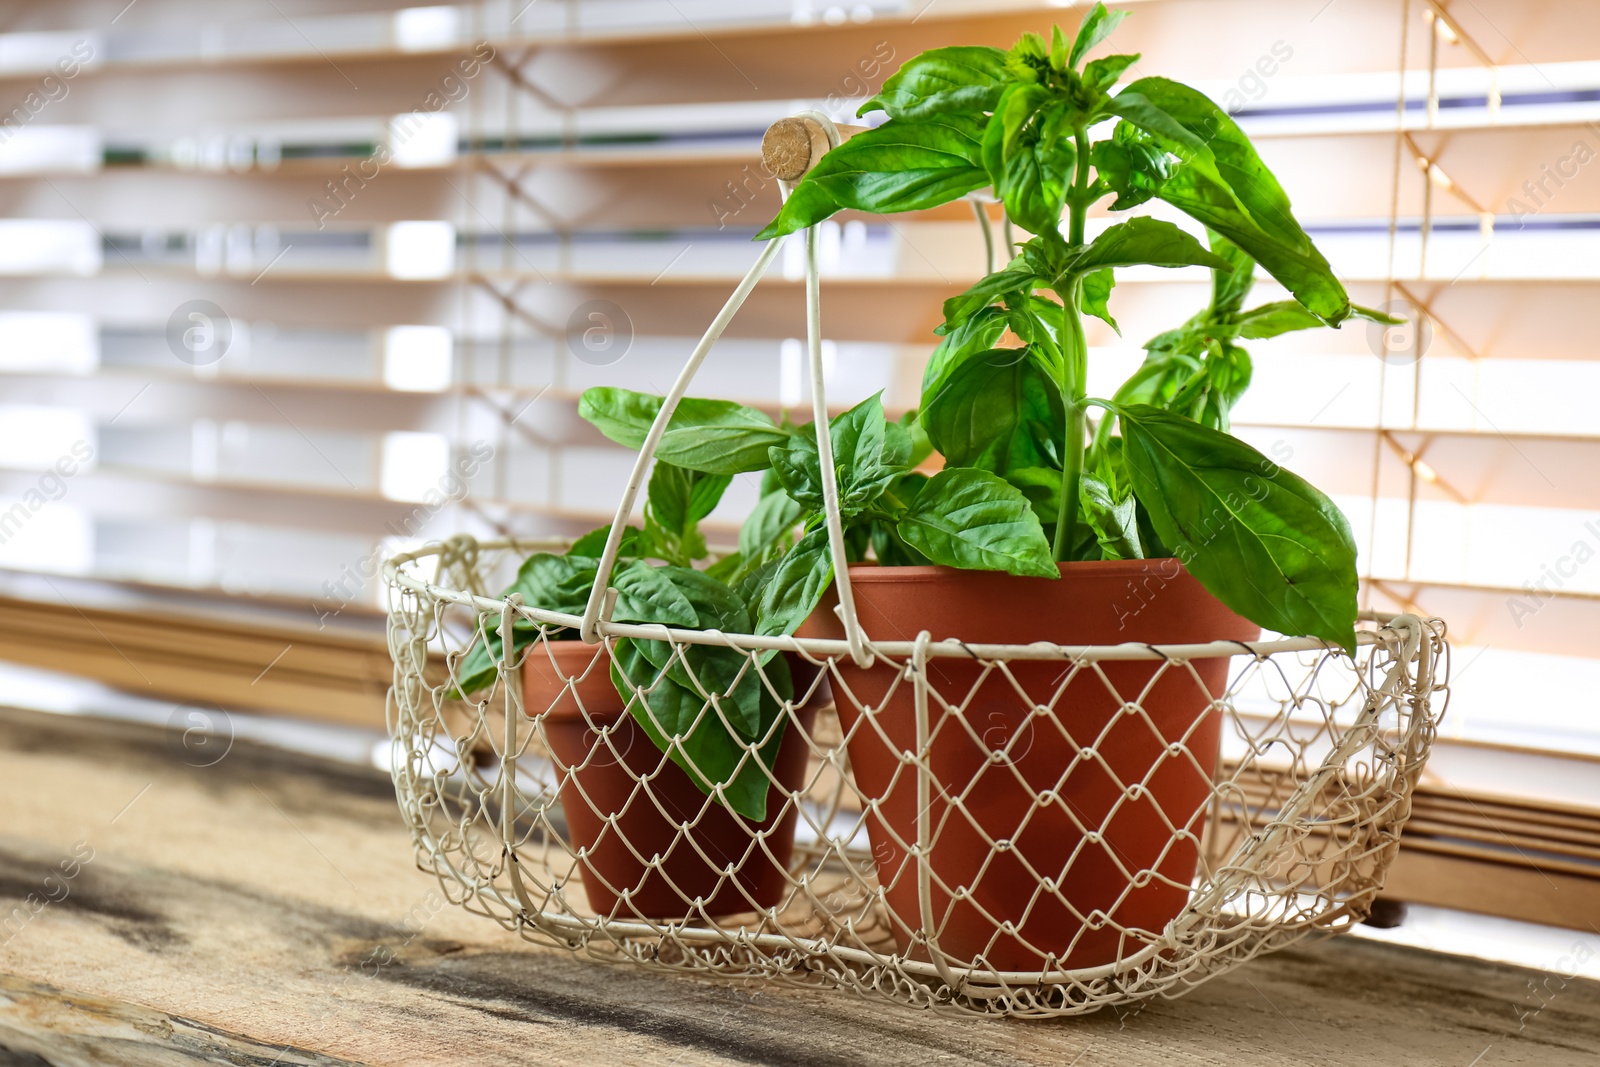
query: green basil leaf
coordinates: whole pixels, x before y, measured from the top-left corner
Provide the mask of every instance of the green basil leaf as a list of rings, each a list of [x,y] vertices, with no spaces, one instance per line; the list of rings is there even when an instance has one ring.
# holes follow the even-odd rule
[[[722,715],[739,736],[752,739],[759,733],[759,682],[745,654],[734,649],[692,644],[683,645],[680,653],[674,654],[672,644],[664,641],[631,639],[645,657],[659,671],[664,671],[674,683],[703,702],[714,700]]]
[[[1247,339],[1262,339],[1274,337],[1289,332],[1320,327],[1324,325],[1321,319],[1295,301],[1281,301],[1260,306],[1239,315],[1236,321],[1237,336]]]
[[[1408,320],[1402,316],[1394,316],[1375,309],[1352,303],[1352,317],[1387,325],[1404,325]]]
[[[735,729],[749,739],[759,734],[760,686],[745,654],[732,648],[693,644],[684,646],[677,656],[668,642],[643,640],[637,645],[658,669],[667,671],[674,682],[705,700],[716,697],[723,714]],[[729,633],[747,633],[752,622],[745,604],[732,589],[710,576],[694,569],[668,566],[657,569],[693,606],[697,615],[696,628],[720,630]]]
[[[1115,500],[1131,495],[1131,484],[1127,476],[1123,454],[1121,437],[1107,439],[1103,444],[1098,444],[1086,459],[1087,469],[1107,487]],[[1107,418],[1114,422],[1114,417],[1108,414]]]
[[[790,433],[778,427],[762,412],[730,401],[684,398],[678,406],[657,451],[657,458],[690,469],[717,475],[729,475],[759,470],[766,466],[766,453],[769,448],[788,439]]]
[[[1081,23],[1067,60],[1067,65],[1075,69],[1086,54],[1110,35],[1128,14],[1127,10],[1109,11],[1098,1]]]
[[[1127,90],[1164,113],[1202,144],[1197,156],[1211,165],[1260,227],[1287,244],[1310,244],[1301,227],[1294,221],[1289,198],[1268,168],[1263,164],[1250,141],[1223,109],[1198,90],[1170,79],[1151,76],[1132,83]],[[1193,142],[1179,138],[1178,144],[1193,148]],[[1179,151],[1180,167],[1190,162]],[[1162,136],[1172,136],[1163,130],[1150,130]]]
[[[942,115],[965,114],[977,115],[993,110],[1007,81],[1004,50],[983,46],[954,46],[929,50],[910,59],[893,75],[885,81],[879,93],[860,107],[857,116],[876,110],[886,111],[894,119],[920,119]]]
[[[1083,75],[1084,82],[1091,90],[1102,93],[1114,86],[1126,70],[1141,58],[1139,54],[1121,54],[1108,56],[1088,63],[1084,68]]]
[[[1144,264],[1169,268],[1197,265],[1223,271],[1232,269],[1227,261],[1209,251],[1194,237],[1168,221],[1142,216],[1110,226],[1072,260],[1072,269],[1083,272],[1100,269]]]
[[[930,478],[898,524],[898,533],[907,543],[937,564],[967,569],[1000,570],[1016,575],[1059,578],[1050,545],[1024,494],[989,471],[966,468],[947,468]]]
[[[886,421],[884,427],[885,436],[880,460],[881,466],[898,472],[908,467],[915,445],[912,433],[898,421],[892,422]]]
[[[882,520],[873,520],[869,528],[869,540],[872,551],[878,563],[883,566],[912,566],[927,565],[931,562],[919,552],[905,544],[899,537],[893,524]]]
[[[693,628],[700,625],[698,611],[666,572],[667,568],[653,567],[641,560],[637,560],[613,573],[612,584],[619,592],[612,618],[617,622],[655,623],[677,628]]]
[[[834,572],[826,527],[819,527],[805,535],[775,566],[766,580],[756,605],[756,634],[766,636],[791,635],[816,608],[833,579]]]
[[[591,557],[597,559],[603,552],[611,528],[608,524],[590,531],[575,541],[569,550],[569,555],[577,557]],[[641,531],[632,525],[625,527],[619,547],[619,558],[629,558],[639,555]]]
[[[1049,57],[1049,62],[1052,69],[1059,73],[1064,73],[1068,66],[1068,46],[1063,32],[1059,24],[1052,26],[1052,35]]]
[[[656,457],[671,464],[711,474],[728,475],[760,470],[767,466],[767,449],[788,439],[790,432],[777,426],[763,412],[729,401],[685,397],[680,402],[658,446]],[[614,442],[636,450],[641,448],[663,401],[661,397],[614,387],[593,387],[582,393],[578,413]]]
[[[692,482],[687,518],[688,522],[697,523],[709,516],[719,503],[732,480],[732,476],[727,474],[718,475],[695,471],[690,471]]]
[[[1111,211],[1123,211],[1143,203],[1155,196],[1162,183],[1170,176],[1171,164],[1168,153],[1140,128],[1126,121],[1115,126],[1112,138],[1096,142],[1091,149],[1091,158],[1099,178],[1118,196],[1110,206]]]
[[[822,510],[824,504],[819,453],[815,441],[809,435],[797,434],[785,446],[772,448],[769,453],[771,469],[784,493],[810,511]]]
[[[1030,31],[1022,34],[1007,55],[1007,71],[1013,80],[1028,84],[1041,82],[1050,69],[1049,49],[1040,35]]]
[[[999,299],[1010,297],[1015,294],[1027,294],[1043,283],[1032,271],[1017,263],[1004,269],[989,275],[958,296],[947,299],[943,304],[944,324],[947,335]]]
[[[1145,405],[1119,408],[1125,460],[1135,495],[1148,512],[1154,530],[1191,572],[1224,604],[1257,624],[1287,635],[1313,635],[1353,652],[1357,599],[1356,547],[1346,518],[1324,494],[1237,439]]]
[[[902,505],[908,505],[915,501],[921,490],[930,480],[930,476],[917,471],[909,471],[897,477],[891,484],[890,491]]]
[[[788,547],[795,529],[807,514],[808,510],[780,489],[761,498],[741,527],[739,535],[739,551],[747,560],[759,560],[776,547]]]
[[[1052,380],[1060,380],[1063,372],[1058,335],[1063,322],[1063,307],[1053,299],[1032,292],[1008,294],[1005,299],[1009,325],[1013,333],[1033,349],[1034,354],[1047,369]]]
[[[763,684],[763,742],[757,750],[730,731],[708,699],[679,684],[648,660],[635,641],[621,638],[614,646],[611,668],[612,682],[632,715],[657,747],[685,770],[698,789],[709,795],[720,786],[729,808],[751,820],[764,820],[770,784],[768,769],[774,766],[785,726],[779,719],[779,707]],[[779,699],[792,699],[792,686],[783,657],[774,657],[764,668],[773,687],[779,690]]]
[[[981,163],[982,117],[951,114],[915,121],[891,119],[878,128],[859,133],[824,155],[795,188],[772,223],[755,236],[757,240],[770,239],[808,227],[845,208],[886,214],[941,206],[991,182]]]
[[[933,446],[920,422],[918,410],[914,409],[904,413],[897,424],[906,431],[910,440],[910,450],[902,465],[912,469],[921,464],[933,454]],[[903,475],[900,481],[905,480]]]
[[[1075,166],[1075,150],[1072,141],[1061,141],[1054,151],[1045,148],[1042,142],[1020,145],[1005,157],[995,190],[1013,221],[1030,233],[1039,233],[1059,226],[1068,185],[1066,180]]]
[[[856,514],[878,497],[889,482],[903,467],[895,455],[885,456],[888,433],[880,392],[831,420],[830,437],[838,483],[841,510],[848,515]],[[797,434],[782,448],[773,449],[768,459],[790,498],[814,511],[823,507],[821,470],[814,436]]]
[[[1060,511],[1060,496],[1064,475],[1060,469],[1040,467],[1022,467],[1008,470],[1004,475],[1006,481],[1023,493],[1041,524],[1047,530],[1058,522]]]
[[[1167,331],[1145,342],[1142,347],[1150,353],[1164,353],[1178,351],[1189,352],[1203,350],[1205,338],[1209,327],[1213,325],[1209,320],[1198,315],[1191,323],[1179,328]]]
[[[583,614],[598,568],[598,559],[577,555],[559,556],[547,553],[536,553],[528,557],[521,565],[513,582],[502,592],[502,596],[520,593],[526,606],[568,614]]]
[[[1110,325],[1120,336],[1120,328],[1108,310],[1108,299],[1115,284],[1114,271],[1108,267],[1086,273],[1081,280],[1078,300],[1080,311],[1098,318]]]
[[[746,604],[750,605],[753,617],[759,626],[759,606],[763,591],[780,561],[780,555],[768,559],[747,567],[744,572],[731,583],[735,591]]]
[[[1207,231],[1211,250],[1229,262],[1233,271],[1213,271],[1213,294],[1210,309],[1210,318],[1216,320],[1239,311],[1254,281],[1254,260],[1234,243],[1214,231]]]
[[[1083,514],[1095,533],[1097,541],[1106,559],[1119,560],[1144,558],[1137,526],[1136,503],[1131,494],[1119,500],[1114,496],[1110,487],[1098,477],[1084,473],[1080,480],[1080,497]]]
[[[1021,227],[1035,234],[1057,229],[1068,185],[1075,163],[1074,143],[1060,136],[1060,129],[1066,118],[1066,106],[1041,85],[1015,84],[1006,89],[983,135],[982,159],[997,196],[1003,201],[1008,216]]]
[[[887,421],[882,404],[880,391],[830,421],[830,435],[834,461],[837,469],[841,506],[861,508],[879,495],[902,464],[888,462],[894,457],[884,457],[888,438]]]
[[[706,555],[707,547],[698,524],[716,505],[732,480],[730,475],[712,475],[657,460],[649,482],[646,507],[646,528],[653,531],[665,552],[663,557],[683,566]]]
[[[1158,138],[1169,151],[1183,159],[1192,154],[1208,153],[1206,134],[1197,133],[1143,91],[1154,87],[1159,95],[1163,79],[1142,79],[1131,84],[1104,104],[1106,112],[1124,119],[1139,129]],[[1146,143],[1144,139],[1137,139],[1131,136],[1119,137],[1114,135],[1111,143],[1127,145]]]
[[[612,387],[592,387],[583,393],[579,399],[578,414],[614,442],[636,450],[642,446],[662,404],[663,397]]]
[[[1060,388],[1030,349],[996,349],[966,361],[949,375],[937,393],[925,399],[921,419],[931,442],[953,467],[979,467],[1002,474],[1012,467],[1050,466],[1060,464],[1062,451],[1048,436],[1041,450],[1032,433],[1033,426],[1048,427],[1052,432],[1065,424]]]
[[[1332,326],[1350,315],[1349,297],[1323,256],[1293,216],[1289,198],[1233,119],[1201,92],[1166,78],[1144,78],[1131,84],[1107,106],[1112,111],[1156,136],[1180,161],[1157,191],[1158,196],[1237,244],[1306,306]]]
[[[1253,377],[1253,362],[1246,349],[1221,341],[1217,354],[1207,361],[1208,393],[1207,404],[1199,421],[1203,424],[1225,432],[1229,430],[1231,409],[1246,391]]]
[[[1320,327],[1326,324],[1295,301],[1281,301],[1262,305],[1239,315],[1235,321],[1238,337],[1249,339],[1266,339],[1289,332]],[[1407,320],[1352,303],[1350,317],[1391,325],[1402,325]]]
[[[751,567],[740,552],[735,551],[720,558],[706,567],[704,572],[709,576],[732,587]]]
[[[966,316],[957,324],[942,323],[935,331],[942,338],[931,354],[925,367],[922,385],[923,396],[936,389],[950,370],[970,356],[992,348],[1004,332],[1009,321],[1006,310],[991,304],[982,304],[972,313]]]
[[[751,622],[748,610],[743,600],[729,586],[700,570],[686,567],[665,566],[657,569],[680,591],[693,607],[697,620],[692,626],[701,629],[715,629],[730,633],[748,633]]]

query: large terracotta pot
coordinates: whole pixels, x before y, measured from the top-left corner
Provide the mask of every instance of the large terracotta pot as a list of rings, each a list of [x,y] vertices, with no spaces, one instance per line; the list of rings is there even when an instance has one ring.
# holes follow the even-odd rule
[[[701,913],[690,902],[701,898],[706,915],[733,914],[780,903],[786,890],[797,812],[786,796],[803,788],[809,749],[806,738],[818,707],[832,700],[826,678],[797,713],[804,730],[787,727],[774,770],[779,783],[768,790],[768,817],[759,823],[746,822],[698,789],[686,773],[660,751],[627,712],[612,683],[605,647],[559,640],[529,651],[523,668],[524,703],[529,715],[545,714],[543,725],[561,781],[558,793],[572,849],[583,852],[583,885],[590,905],[597,913],[622,918],[672,919]],[[792,655],[789,661],[797,695],[805,693],[818,669]],[[574,677],[578,700],[562,688]],[[735,877],[726,880],[722,872],[732,863]],[[656,856],[663,856],[657,868],[646,864]]]
[[[1103,662],[1068,679],[1069,663],[1011,660],[1006,673],[956,658],[929,658],[929,681],[948,707],[929,697],[929,759],[936,781],[930,800],[933,933],[946,957],[997,970],[1038,971],[1053,954],[1054,966],[1089,967],[1117,960],[1121,926],[1159,933],[1187,904],[1219,747],[1222,715],[1209,704],[1225,690],[1229,660],[1215,657],[1168,669],[1152,684],[1159,662]],[[1062,563],[1060,581],[936,567],[850,567],[860,623],[873,640],[914,640],[919,632],[980,643],[1094,645],[1124,643],[1178,644],[1258,638],[1261,629],[1231,612],[1172,559]],[[879,879],[894,913],[900,950],[925,959],[928,949],[906,932],[922,929],[917,863],[908,848],[917,842],[917,775],[901,756],[916,751],[915,691],[907,678],[890,693],[898,671],[882,664],[863,670],[841,657],[836,668],[849,694],[838,705],[856,785],[879,805],[866,818]],[[802,635],[840,637],[844,633],[828,602],[802,627]],[[1135,701],[1145,714],[1124,712]],[[1143,783],[1137,797],[1124,787]]]

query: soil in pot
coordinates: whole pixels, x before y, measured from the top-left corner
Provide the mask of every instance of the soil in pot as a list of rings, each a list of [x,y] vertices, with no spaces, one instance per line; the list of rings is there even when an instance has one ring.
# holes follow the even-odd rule
[[[581,862],[584,890],[593,911],[616,918],[674,919],[701,914],[692,902],[699,898],[707,915],[726,915],[779,905],[787,891],[797,812],[787,796],[803,789],[809,753],[807,740],[817,709],[832,700],[826,678],[796,714],[803,730],[788,724],[774,770],[778,783],[768,791],[767,819],[758,823],[743,820],[698,789],[686,773],[660,751],[627,712],[610,679],[608,656],[604,646],[559,640],[530,650],[524,665],[524,704],[530,716],[545,712],[543,725],[561,781],[559,795],[572,849],[586,852]],[[797,656],[788,657],[797,695],[808,691],[819,669]],[[573,677],[578,699],[562,687]],[[732,879],[722,874],[731,862],[736,870]]]
[[[929,802],[932,931],[947,958],[1008,972],[1104,965],[1141,948],[1118,928],[1159,933],[1187,904],[1219,749],[1222,715],[1209,704],[1226,689],[1228,658],[1165,666],[1151,661],[1104,662],[1077,670],[1060,661],[1015,661],[989,668],[967,660],[930,657],[929,758],[935,779]],[[861,625],[874,640],[914,640],[918,632],[982,643],[1092,645],[1125,643],[1175,644],[1257,639],[1261,629],[1227,609],[1172,559],[1061,563],[1061,581],[934,567],[851,567],[850,574]],[[888,665],[863,670],[841,657],[838,709],[857,786],[879,806],[866,818],[880,884],[886,888],[900,950],[925,959],[929,952],[913,933],[923,927],[913,846],[918,838],[917,774],[901,757],[917,749],[913,684]],[[827,601],[801,629],[802,636],[842,637],[842,630]]]

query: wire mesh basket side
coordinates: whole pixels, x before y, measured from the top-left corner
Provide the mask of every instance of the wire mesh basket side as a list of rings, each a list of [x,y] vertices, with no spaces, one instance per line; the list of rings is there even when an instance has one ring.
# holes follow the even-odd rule
[[[1296,640],[1141,660],[1143,687],[1125,692],[1127,648],[1058,650],[1062,680],[1042,699],[1022,668],[1038,661],[1038,647],[983,651],[974,666],[1028,717],[1029,730],[996,728],[988,689],[941,685],[928,663],[947,652],[924,637],[910,647],[873,646],[873,663],[913,697],[915,738],[909,747],[882,743],[901,768],[893,790],[863,782],[862,760],[891,734],[885,703],[860,700],[860,668],[838,643],[794,641],[780,653],[749,637],[648,631],[661,646],[659,664],[617,688],[625,626],[593,646],[574,640],[577,619],[481,597],[488,559],[457,544],[399,561],[391,577],[390,645],[397,665],[390,707],[395,785],[423,866],[455,901],[532,940],[612,961],[722,978],[754,978],[827,986],[942,1010],[1028,1016],[1071,1014],[1158,995],[1177,995],[1208,976],[1307,935],[1343,929],[1364,916],[1392,860],[1445,692],[1443,627],[1406,617],[1364,634],[1355,659]],[[694,661],[688,650],[714,641],[745,671],[722,689],[700,678],[701,716],[734,731],[739,686],[754,681],[777,710],[766,734],[745,740],[740,767],[762,775],[768,807],[759,819],[731,811],[714,782],[692,780],[669,730],[665,753],[646,732],[650,687]],[[1180,768],[1202,791],[1169,817],[1152,853],[1118,858],[1120,824],[1159,785],[1160,768]],[[1118,779],[1107,807],[1090,810],[1074,784],[1135,726],[1161,751],[1146,775]],[[1053,758],[1054,785],[1040,790],[1049,836],[1075,838],[1064,855],[1045,863],[1026,822],[983,812],[1010,780],[1019,791]],[[492,686],[467,700],[449,699],[461,653],[497,635],[514,651],[500,660]],[[1166,683],[1192,693],[1192,715],[1170,739],[1153,725],[1150,696]],[[1020,871],[1030,911],[1007,915],[990,890]],[[961,836],[985,846],[977,874],[946,862]],[[1154,889],[1175,901],[1135,919],[1128,903]],[[1090,694],[1116,711],[1090,731],[1081,713]],[[1221,692],[1208,689],[1195,664],[1230,663]],[[908,820],[890,810],[904,788],[916,800]],[[982,761],[976,774],[951,769],[950,753]],[[952,926],[962,912],[978,932],[963,942]],[[621,793],[605,795],[599,775],[621,776]],[[994,856],[1017,860],[993,883]]]

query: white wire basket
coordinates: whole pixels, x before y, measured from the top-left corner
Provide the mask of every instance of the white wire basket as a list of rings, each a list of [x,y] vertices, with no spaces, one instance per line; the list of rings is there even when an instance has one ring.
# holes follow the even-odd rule
[[[1401,615],[1360,630],[1354,659],[1309,638],[1180,646],[975,645],[929,641],[872,643],[873,667],[910,695],[908,718],[892,695],[877,705],[856,703],[847,641],[773,639],[610,623],[595,646],[574,639],[582,619],[484,596],[485,578],[540,545],[458,539],[393,559],[390,640],[397,668],[390,707],[394,781],[424,869],[436,874],[450,899],[537,942],[646,968],[837,987],[922,1007],[1023,1017],[1072,1014],[1160,995],[1177,996],[1203,979],[1309,935],[1341,931],[1364,919],[1392,861],[1443,702],[1448,651],[1439,622]],[[777,721],[778,755],[762,765],[771,783],[765,821],[746,820],[702,792],[634,725],[609,677],[616,640],[630,637],[738,648],[775,696],[763,651],[781,646],[794,688]],[[447,699],[461,651],[519,619],[537,625],[539,635],[501,666],[497,682],[473,702]],[[1105,770],[1118,739],[1143,738],[1145,774],[1125,782]],[[878,746],[901,765],[893,784],[863,783],[851,767]],[[1121,827],[1136,807],[1156,807],[1163,827],[1154,837]],[[962,663],[983,678],[940,692],[940,663]],[[1034,794],[1032,812],[994,810],[1023,791]],[[1227,667],[1220,693],[1205,680],[1207,664]],[[1040,665],[1050,669],[1047,700],[1036,694]],[[769,736],[750,743],[746,758],[760,761]]]
[[[715,319],[662,404],[622,497],[583,616],[493,596],[528,552],[562,546],[457,537],[391,558],[384,568],[395,673],[389,708],[395,786],[424,870],[435,873],[450,899],[530,939],[604,960],[704,976],[827,986],[941,1011],[1028,1017],[1067,1015],[1181,992],[1260,953],[1361,922],[1383,885],[1447,696],[1448,651],[1442,622],[1410,615],[1365,617],[1353,656],[1313,638],[1097,645],[986,642],[983,633],[874,642],[858,620],[833,479],[822,479],[840,636],[768,637],[610,622],[610,575],[656,446],[701,362],[776,254],[771,241]],[[685,652],[699,644],[734,650],[742,666],[723,690],[691,677],[691,688],[741,747],[737,769],[765,790],[765,817],[745,817],[690,779],[692,729],[667,735],[665,752],[639,726],[659,679],[693,672]],[[827,427],[815,231],[806,232],[806,287],[815,425]],[[735,689],[753,676],[772,716],[762,736],[747,737],[730,718]],[[497,636],[493,684],[456,700],[462,656]],[[617,642],[658,641],[647,670]],[[829,434],[817,434],[821,471],[834,471]]]

